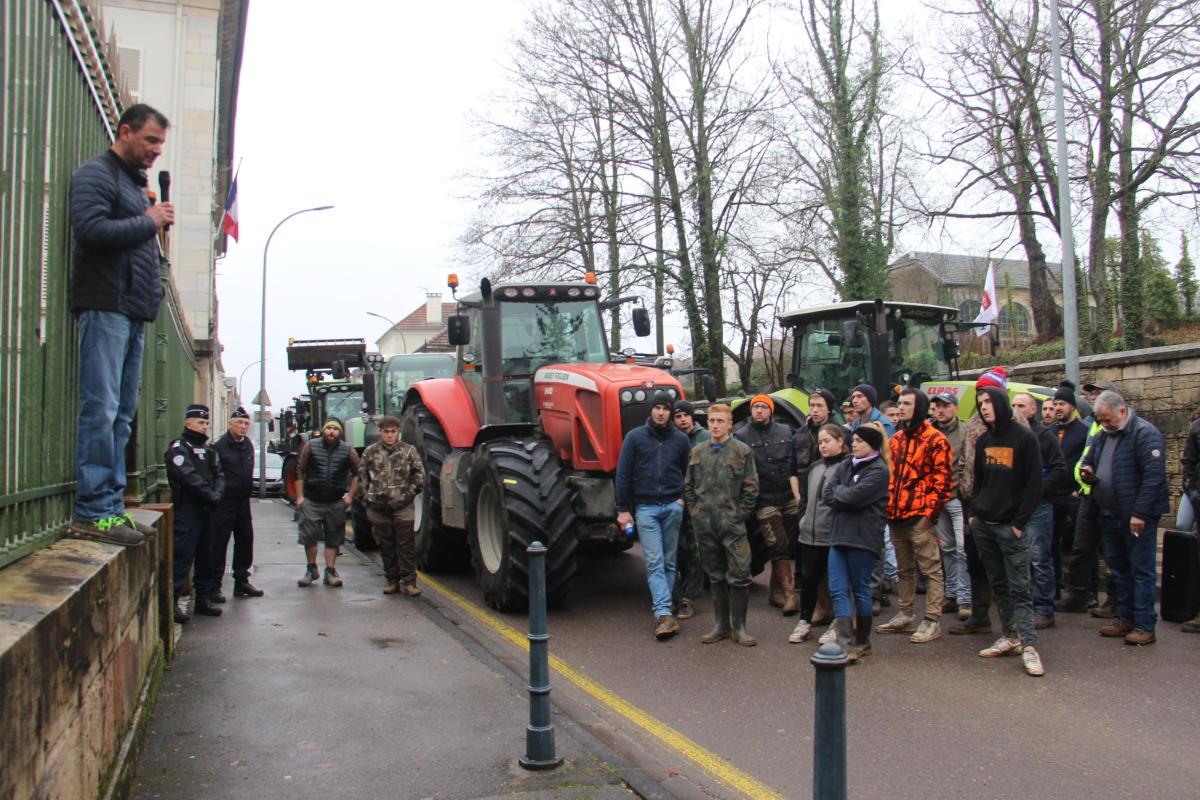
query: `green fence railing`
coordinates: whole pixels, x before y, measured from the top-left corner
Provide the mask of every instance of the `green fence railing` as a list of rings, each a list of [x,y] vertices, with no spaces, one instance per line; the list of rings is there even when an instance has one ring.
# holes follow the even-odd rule
[[[6,0],[0,4],[0,214],[0,567],[56,540],[71,517],[75,479],[74,450],[77,407],[78,356],[76,326],[67,306],[71,237],[68,216],[68,187],[74,168],[108,148],[122,104],[102,35],[86,4],[64,0]],[[163,278],[168,294],[155,324],[147,328],[141,403],[128,456],[131,501],[159,500],[166,483],[161,464],[169,433],[181,425],[183,405],[191,398],[196,373],[195,358],[164,259]]]

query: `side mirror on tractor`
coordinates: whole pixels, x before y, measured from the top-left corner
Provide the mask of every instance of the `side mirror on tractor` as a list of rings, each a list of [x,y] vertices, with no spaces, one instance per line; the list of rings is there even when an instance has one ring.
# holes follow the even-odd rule
[[[648,311],[644,307],[633,308],[632,317],[635,333],[639,337],[645,337],[650,335],[651,331],[651,325]]]
[[[850,348],[859,348],[863,347],[865,343],[861,324],[856,320],[848,320],[843,323],[843,346]]]
[[[331,367],[331,371],[333,379],[338,380],[345,380],[349,375],[346,363],[344,360],[339,359],[332,362]]]
[[[704,374],[701,379],[701,385],[703,394],[709,403],[714,403],[717,399],[717,384],[714,376],[710,374]]]
[[[461,346],[469,344],[470,340],[470,326],[467,316],[463,314],[455,314],[447,317],[447,330],[449,343],[454,346]]]

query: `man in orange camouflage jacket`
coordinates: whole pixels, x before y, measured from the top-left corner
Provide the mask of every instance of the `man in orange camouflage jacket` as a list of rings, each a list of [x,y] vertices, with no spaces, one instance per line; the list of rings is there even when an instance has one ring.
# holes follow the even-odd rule
[[[899,577],[899,614],[876,629],[881,633],[911,633],[910,642],[925,643],[941,637],[940,619],[944,597],[944,579],[935,524],[954,491],[952,448],[946,436],[934,427],[928,416],[930,399],[918,389],[906,388],[899,396],[901,427],[889,441],[892,463],[886,512],[897,557]],[[926,607],[923,621],[917,626],[914,611],[917,567],[926,577]]]

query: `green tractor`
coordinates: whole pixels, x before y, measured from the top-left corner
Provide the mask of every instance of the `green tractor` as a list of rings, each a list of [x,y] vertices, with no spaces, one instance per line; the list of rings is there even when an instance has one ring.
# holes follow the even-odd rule
[[[792,346],[788,387],[772,393],[779,422],[799,427],[809,413],[808,396],[819,387],[829,390],[838,400],[848,398],[853,387],[866,382],[875,387],[881,400],[891,397],[902,387],[918,387],[931,396],[948,391],[959,398],[959,417],[966,421],[975,411],[975,381],[959,379],[958,363],[959,347],[955,334],[975,326],[957,321],[957,309],[945,306],[893,301],[876,300],[872,301],[848,301],[783,313],[779,317]],[[1042,398],[1051,396],[1054,390],[1027,384],[1009,383],[1009,394],[1026,391]],[[748,417],[749,404],[743,400],[734,409],[735,424]],[[841,419],[840,410],[834,409],[835,418]]]

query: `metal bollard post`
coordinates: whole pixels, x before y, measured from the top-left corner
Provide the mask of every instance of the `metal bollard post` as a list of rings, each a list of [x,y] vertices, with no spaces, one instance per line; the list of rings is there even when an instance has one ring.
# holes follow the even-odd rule
[[[530,770],[550,770],[559,766],[563,760],[556,755],[549,697],[551,689],[549,681],[547,616],[546,602],[545,561],[547,549],[541,542],[535,541],[526,549],[529,556],[529,617],[530,667],[529,672],[530,718],[526,734],[526,754],[519,759],[521,766]]]
[[[848,661],[845,651],[836,641],[822,645],[810,660],[816,669],[813,777],[813,800],[847,800],[845,696],[845,671]]]

